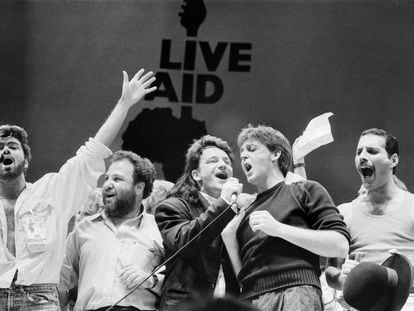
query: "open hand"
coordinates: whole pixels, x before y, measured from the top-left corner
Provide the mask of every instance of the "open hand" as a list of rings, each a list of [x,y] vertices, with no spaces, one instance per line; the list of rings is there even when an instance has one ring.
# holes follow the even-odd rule
[[[135,104],[139,101],[146,95],[156,90],[156,87],[149,87],[155,81],[155,77],[153,77],[153,73],[154,72],[150,71],[144,74],[144,69],[140,69],[134,76],[130,81],[128,75],[124,70],[123,73],[123,80],[122,93],[120,101],[126,104],[128,108]]]

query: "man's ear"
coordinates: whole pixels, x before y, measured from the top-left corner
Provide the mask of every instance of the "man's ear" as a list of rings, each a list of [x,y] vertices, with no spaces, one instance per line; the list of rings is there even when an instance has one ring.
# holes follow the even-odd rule
[[[143,193],[145,187],[145,183],[141,181],[142,182],[138,182],[135,186],[136,192],[138,193],[142,192]]]
[[[29,162],[26,158],[24,161],[24,171],[28,171],[27,170],[29,166]]]
[[[199,171],[197,170],[193,170],[191,173],[192,178],[197,182],[201,180],[201,178],[199,174]]]
[[[391,162],[391,167],[394,168],[398,165],[399,161],[399,157],[398,154],[394,153],[395,154],[392,154],[390,158]]]
[[[276,162],[280,157],[281,155],[281,151],[277,150],[275,151],[271,154],[271,158],[272,162]]]

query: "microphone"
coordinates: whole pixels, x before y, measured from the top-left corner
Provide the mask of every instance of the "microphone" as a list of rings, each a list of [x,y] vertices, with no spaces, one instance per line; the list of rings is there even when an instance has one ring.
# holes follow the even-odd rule
[[[238,204],[237,201],[238,195],[237,193],[233,193],[231,196],[230,206],[233,208],[234,205],[235,207],[235,211],[237,215],[240,213],[240,209]]]
[[[238,197],[237,193],[233,193],[231,196],[230,205],[237,204],[237,197]]]

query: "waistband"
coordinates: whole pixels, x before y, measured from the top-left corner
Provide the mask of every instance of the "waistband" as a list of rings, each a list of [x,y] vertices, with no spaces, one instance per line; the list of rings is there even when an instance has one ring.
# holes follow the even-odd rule
[[[130,306],[116,306],[112,307],[111,311],[141,311],[140,309]],[[105,311],[111,306],[106,306],[108,307],[97,308],[99,309],[87,310],[88,311]]]
[[[242,285],[242,289],[241,298],[244,300],[253,298],[270,291],[280,290],[286,288],[294,286],[305,285],[309,285],[314,286],[320,289],[321,287],[319,277],[315,271],[311,269],[298,269],[285,271],[256,278]]]
[[[37,291],[45,291],[52,292],[56,291],[57,293],[57,284],[53,283],[36,283],[38,284],[24,285],[18,285],[14,284],[9,288],[0,288],[0,293],[8,293],[12,291],[30,292]]]

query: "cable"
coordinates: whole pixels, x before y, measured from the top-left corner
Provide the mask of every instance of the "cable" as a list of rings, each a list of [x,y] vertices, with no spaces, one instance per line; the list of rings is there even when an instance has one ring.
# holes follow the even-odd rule
[[[236,205],[235,209],[238,211],[238,205],[236,201],[230,203],[230,205],[226,208],[215,218],[202,229],[192,238],[186,243],[181,247],[167,259],[156,267],[145,279],[131,289],[127,294],[122,297],[116,302],[105,310],[105,311],[109,311],[111,310],[130,295],[137,289],[146,281],[156,273],[164,266],[180,254],[184,248],[185,248],[197,238],[207,229],[213,224],[226,212],[231,208]]]

